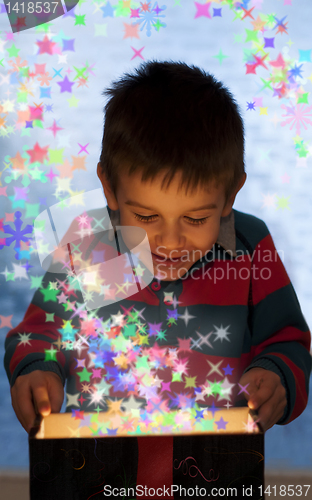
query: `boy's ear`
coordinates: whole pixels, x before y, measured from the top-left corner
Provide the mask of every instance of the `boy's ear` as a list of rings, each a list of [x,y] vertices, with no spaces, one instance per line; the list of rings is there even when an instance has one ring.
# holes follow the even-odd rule
[[[103,187],[104,192],[107,202],[108,205],[111,210],[118,210],[118,203],[114,193],[108,180],[105,174],[102,170],[100,163],[98,163],[97,166],[97,175]]]
[[[246,182],[247,175],[245,172],[242,176],[236,189],[229,199],[224,208],[222,212],[221,217],[225,217],[229,215],[231,211],[237,194]]]

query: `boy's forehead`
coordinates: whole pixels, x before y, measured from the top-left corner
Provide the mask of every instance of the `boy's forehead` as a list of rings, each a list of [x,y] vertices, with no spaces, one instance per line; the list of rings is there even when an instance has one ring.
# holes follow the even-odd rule
[[[124,196],[130,196],[131,195],[137,197],[140,195],[149,196],[159,193],[162,197],[166,196],[172,196],[173,193],[181,197],[188,197],[192,198],[201,196],[206,197],[214,197],[219,198],[224,196],[225,190],[223,185],[213,180],[203,185],[200,181],[194,189],[191,185],[186,189],[186,183],[181,185],[182,172],[180,171],[176,172],[168,187],[167,184],[167,178],[163,185],[163,180],[169,169],[165,169],[153,178],[148,179],[143,182],[142,177],[143,171],[135,171],[130,175],[126,170],[119,176],[119,184]]]

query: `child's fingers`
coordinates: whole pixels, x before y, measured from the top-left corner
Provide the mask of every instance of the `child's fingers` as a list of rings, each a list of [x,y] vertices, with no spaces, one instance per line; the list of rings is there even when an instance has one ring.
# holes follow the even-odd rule
[[[15,384],[11,390],[12,405],[18,419],[25,430],[28,434],[35,419],[35,411],[32,399],[30,388],[25,387],[24,390],[19,390]]]
[[[287,403],[286,393],[285,389],[277,378],[273,377],[275,378],[266,379],[262,381],[257,392],[252,395],[251,396],[248,402],[248,406],[253,409],[257,409],[266,402],[270,400],[273,396],[277,405],[282,401]]]
[[[61,408],[64,396],[63,386],[61,380],[57,374],[50,372],[35,371],[29,374],[17,377],[14,385],[11,389],[12,405],[19,421],[27,432],[32,428],[36,417],[36,413],[46,416],[52,412],[59,412]]]
[[[285,406],[287,403],[286,399],[279,395],[278,391],[275,391],[271,398],[270,398],[259,408],[258,413],[259,419],[262,427],[264,431],[268,430],[270,428],[277,422],[280,420],[284,413]]]
[[[257,410],[259,418],[259,421],[264,431],[267,430],[280,420],[283,415],[287,402],[286,391],[281,382],[279,375],[269,370],[265,370],[259,367],[260,368],[253,368],[245,373],[241,378],[239,384],[244,393],[245,398],[247,399],[249,408]]]
[[[257,409],[263,404],[270,399],[274,391],[274,388],[271,383],[267,383],[263,382],[259,388],[256,387],[254,391],[250,393],[250,395],[248,399],[248,404],[249,408],[253,409]]]
[[[287,403],[286,392],[282,385],[276,383],[275,379],[270,379],[262,381],[258,390],[252,394],[248,402],[248,406],[253,409],[256,409],[258,413],[260,423],[264,431],[268,430],[270,428],[277,422],[278,422],[283,415],[285,407]]]
[[[260,368],[253,368],[247,372],[241,377],[240,386],[244,391],[244,395],[248,402],[248,406],[252,409],[258,409],[263,403],[269,399],[279,386],[281,393],[285,391],[280,381],[280,377],[275,373],[271,371]]]

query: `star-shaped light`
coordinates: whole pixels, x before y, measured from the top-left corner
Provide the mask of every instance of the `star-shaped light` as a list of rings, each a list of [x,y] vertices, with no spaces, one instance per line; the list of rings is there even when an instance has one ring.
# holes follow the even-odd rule
[[[79,403],[78,402],[78,398],[80,395],[80,393],[72,394],[66,393],[67,399],[66,407],[75,406],[80,407]]]
[[[196,318],[196,316],[194,316],[188,313],[188,310],[186,306],[184,314],[179,315],[179,319],[183,319],[185,323],[186,327],[187,326],[190,319]]]
[[[219,421],[217,421],[213,422],[217,425],[218,430],[223,429],[225,430],[226,428],[226,424],[227,426],[228,422],[224,421],[223,417],[220,417]]]
[[[30,339],[31,333],[25,334],[27,333],[18,333],[20,339],[18,345],[22,344],[23,346],[27,345],[31,345]]]
[[[223,360],[219,361],[219,362],[214,364],[209,360],[207,360],[207,361],[211,368],[207,376],[209,376],[214,373],[216,373],[221,376],[224,376],[219,368]]]
[[[213,333],[217,336],[216,337],[214,340],[214,342],[218,340],[221,340],[221,342],[225,339],[230,342],[230,339],[227,338],[227,334],[228,335],[231,333],[226,330],[231,326],[229,324],[227,327],[223,328],[222,323],[220,328],[215,325],[213,325],[216,330],[217,331]]]

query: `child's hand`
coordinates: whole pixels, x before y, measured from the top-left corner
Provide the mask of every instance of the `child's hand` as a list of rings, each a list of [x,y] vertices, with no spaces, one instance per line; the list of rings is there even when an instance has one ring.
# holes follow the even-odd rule
[[[280,376],[271,371],[258,367],[256,367],[251,369],[242,376],[239,383],[244,388],[244,395],[247,399],[249,408],[254,409],[258,411],[259,419],[261,425],[264,431],[265,431],[272,427],[283,415],[285,407],[287,404],[286,391],[281,382]]]
[[[35,370],[29,374],[18,376],[11,390],[12,405],[18,419],[28,434],[35,420],[35,410],[45,417],[51,413],[58,413],[61,409],[64,397],[64,391],[62,382],[60,378],[56,373],[48,371]]]

